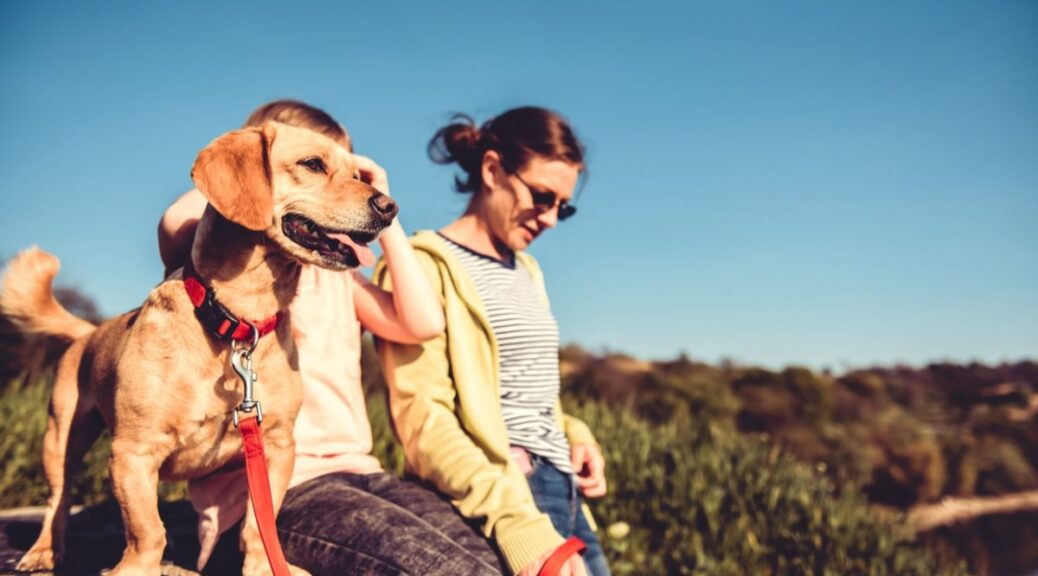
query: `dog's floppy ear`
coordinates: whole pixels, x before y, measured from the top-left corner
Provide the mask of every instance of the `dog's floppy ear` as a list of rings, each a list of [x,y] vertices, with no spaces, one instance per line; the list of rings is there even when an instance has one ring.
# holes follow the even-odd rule
[[[216,211],[229,220],[252,230],[260,231],[265,229],[271,224],[273,217],[273,197],[269,161],[269,148],[275,134],[275,127],[269,123],[261,127],[249,127],[227,133],[217,138],[199,153],[191,172],[191,178]]]

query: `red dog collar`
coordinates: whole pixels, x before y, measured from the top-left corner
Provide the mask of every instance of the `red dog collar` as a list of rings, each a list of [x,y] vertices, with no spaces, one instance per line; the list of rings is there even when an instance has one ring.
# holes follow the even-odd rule
[[[195,314],[205,329],[219,339],[226,341],[230,340],[252,342],[273,331],[279,322],[280,312],[264,320],[253,322],[238,319],[232,314],[216,299],[214,291],[205,285],[195,271],[190,260],[183,268],[183,281],[185,289],[195,309]]]

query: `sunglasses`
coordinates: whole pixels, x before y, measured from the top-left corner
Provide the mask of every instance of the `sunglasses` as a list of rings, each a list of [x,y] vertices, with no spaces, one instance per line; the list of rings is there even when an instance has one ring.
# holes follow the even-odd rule
[[[527,188],[530,193],[534,206],[541,210],[546,211],[553,209],[557,206],[557,217],[558,221],[564,221],[576,214],[577,208],[571,205],[565,200],[560,200],[555,192],[542,190],[534,187],[527,183],[522,177],[516,173],[512,175],[517,179]]]

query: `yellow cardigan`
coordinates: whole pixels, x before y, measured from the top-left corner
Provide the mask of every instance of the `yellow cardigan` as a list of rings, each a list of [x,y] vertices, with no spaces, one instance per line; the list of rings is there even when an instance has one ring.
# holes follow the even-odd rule
[[[509,454],[509,440],[501,410],[497,344],[485,310],[469,275],[449,250],[445,240],[433,232],[421,232],[410,238],[416,253],[444,307],[446,332],[417,346],[378,341],[378,351],[390,394],[390,407],[395,430],[404,448],[407,470],[430,482],[451,499],[464,517],[481,520],[485,536],[494,540],[512,572],[517,572],[537,558],[561,545],[564,539],[555,531],[549,517],[537,509],[526,479]],[[563,414],[559,403],[555,411],[571,444],[596,442],[585,423]],[[532,256],[517,252],[515,259],[529,270],[547,303],[541,271]],[[374,281],[387,290],[393,289],[383,260],[375,268]]]

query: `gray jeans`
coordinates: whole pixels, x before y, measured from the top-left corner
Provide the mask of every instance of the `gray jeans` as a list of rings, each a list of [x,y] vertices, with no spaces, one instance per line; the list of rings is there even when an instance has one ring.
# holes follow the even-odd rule
[[[382,473],[363,475],[339,473],[322,476],[291,489],[278,515],[278,531],[287,559],[317,576],[365,574],[392,575],[498,575],[502,572],[499,558],[486,538],[461,518],[447,500],[419,483]],[[237,544],[235,536],[229,544],[232,550],[222,541],[206,570],[206,574],[221,574],[222,566],[233,565]],[[237,565],[240,572],[240,553],[237,553]]]

